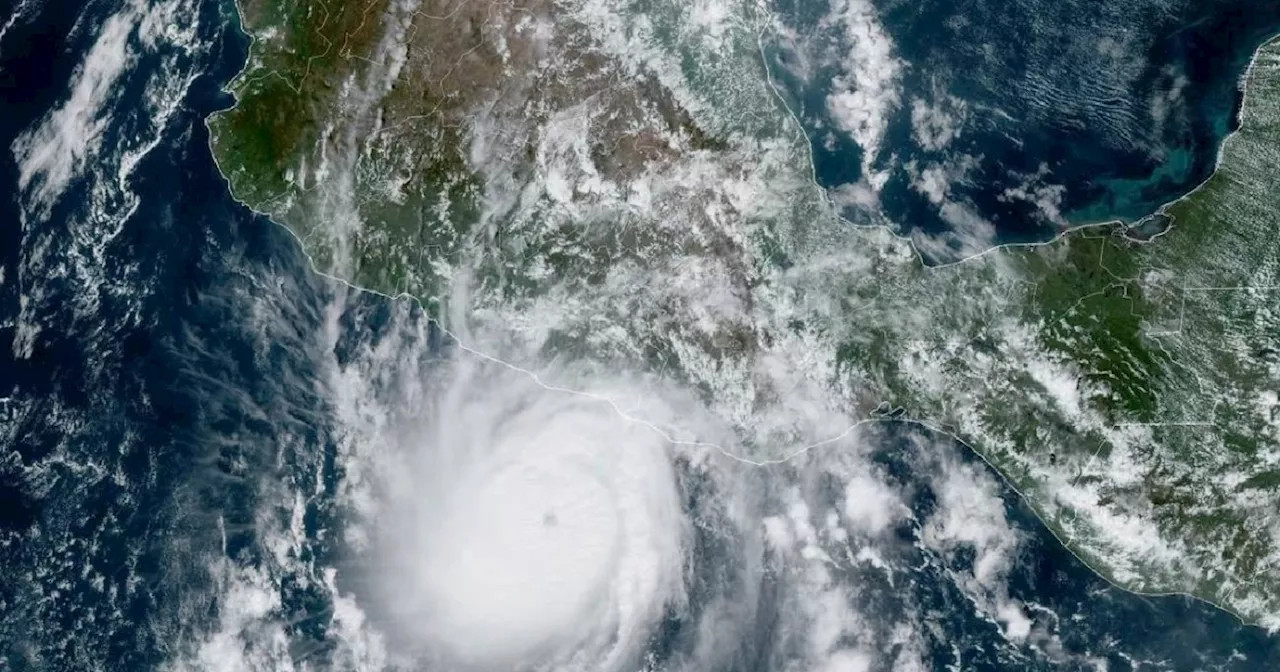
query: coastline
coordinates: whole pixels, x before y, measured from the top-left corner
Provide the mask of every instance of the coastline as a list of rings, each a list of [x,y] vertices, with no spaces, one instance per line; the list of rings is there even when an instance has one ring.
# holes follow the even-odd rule
[[[1240,77],[1243,99],[1240,108],[1241,117],[1236,129],[1227,134],[1216,147],[1214,166],[1208,177],[1187,192],[1160,206],[1151,216],[1161,215],[1170,217],[1169,227],[1144,239],[1125,238],[1140,244],[1153,243],[1177,228],[1176,217],[1167,211],[1198,193],[1217,178],[1221,169],[1225,147],[1245,126],[1244,114],[1248,107],[1249,85],[1258,57],[1268,46],[1280,41],[1280,36],[1272,36],[1254,50],[1244,74]],[[910,246],[925,271],[966,263],[973,263],[996,250],[1046,247],[1058,245],[1086,232],[1103,228],[1125,234],[1132,226],[1115,219],[1071,226],[1045,241],[1000,244],[961,259],[941,264],[929,264],[910,236],[887,231]],[[1005,473],[983,453],[957,434],[933,426],[923,420],[869,418],[860,420],[836,437],[824,439],[791,452],[783,459],[754,463],[715,445],[723,453],[736,460],[760,466],[784,462],[815,448],[837,441],[863,424],[874,422],[908,422],[932,431],[944,433],[973,452],[994,469],[1009,486],[1040,515],[1033,499],[1024,495],[1010,482]],[[389,294],[373,288],[358,285],[332,271],[321,268],[302,236],[290,226],[277,220],[268,212],[260,211],[233,192],[232,197],[237,203],[283,227],[297,242],[313,271],[322,277],[335,281],[353,290],[395,300],[406,298],[414,300],[426,312],[427,307],[421,298],[407,292]],[[1256,625],[1229,607],[1198,595],[1179,591],[1157,592],[1142,592],[1113,581],[1106,573],[1099,571],[1081,557],[1071,545],[1063,543],[1065,547],[1100,576],[1119,588],[1139,595],[1185,595],[1212,605],[1237,617],[1243,623]],[[542,384],[537,373],[491,356],[471,348],[432,317],[432,321],[464,350],[525,374]],[[258,37],[243,29],[243,14],[237,0],[234,3],[240,24],[236,29],[249,40],[246,62],[231,80],[221,88],[227,94],[233,82],[245,75]],[[838,224],[863,228],[888,228],[881,224],[866,225],[853,223],[839,215],[826,190],[819,185],[814,173],[811,187],[820,190],[822,199],[830,205]],[[792,117],[809,150],[808,137],[803,127],[777,91],[766,58],[764,68],[778,101]],[[237,99],[231,107],[206,117],[204,121],[210,132],[211,152],[217,164],[219,155],[212,148],[214,141],[210,120],[239,104]],[[218,163],[217,170],[230,189],[230,182],[223,166]],[[1041,517],[1050,531],[1061,541],[1057,530]],[[559,389],[569,394],[587,394],[576,390]],[[811,152],[809,158],[810,170],[815,171]],[[763,47],[760,56],[764,58]]]

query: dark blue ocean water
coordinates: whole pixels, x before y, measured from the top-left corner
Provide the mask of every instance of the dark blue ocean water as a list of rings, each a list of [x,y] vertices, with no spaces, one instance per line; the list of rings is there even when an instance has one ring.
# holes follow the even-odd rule
[[[119,79],[102,109],[101,154],[71,179],[47,213],[35,214],[18,184],[19,166],[10,148],[18,136],[65,102],[77,68],[118,3],[52,2],[26,8],[0,42],[0,358],[0,626],[0,670],[150,670],[187,655],[219,628],[229,600],[225,571],[252,571],[271,553],[257,533],[276,485],[308,484],[301,566],[322,566],[343,550],[338,548],[334,420],[317,361],[348,362],[360,343],[381,338],[397,319],[422,320],[374,296],[356,295],[345,302],[335,346],[317,336],[326,325],[325,310],[343,291],[313,273],[291,235],[232,201],[209,153],[204,117],[231,102],[219,90],[243,63],[247,43],[227,2],[205,2],[177,20],[199,19],[199,49],[165,62],[180,72],[156,73],[162,60],[145,54]],[[1146,669],[1280,669],[1278,641],[1220,611],[1183,597],[1145,598],[1113,589],[1073,558],[1007,489],[1003,494],[1013,525],[1027,538],[1009,585],[1013,597],[1042,606],[1067,651],[1105,658],[1114,670],[1130,669],[1126,658],[1163,661]],[[904,551],[894,562],[913,570],[906,584],[872,586],[867,592],[887,616],[906,611],[930,613],[933,669],[943,670],[963,650],[963,670],[1085,669],[1077,661],[1052,664],[1005,642],[995,625],[978,617],[951,577],[966,560],[934,557],[910,545],[918,529],[900,528]],[[274,578],[281,606],[275,611],[294,657],[324,667],[332,600],[312,582],[287,574]],[[880,460],[895,480],[915,494],[912,504],[923,517],[933,504],[930,458],[899,449],[892,435]],[[160,73],[189,81],[175,113],[153,130],[157,110],[142,97],[145,81]],[[769,616],[765,614],[741,669],[769,669],[784,656],[771,648]],[[112,150],[141,132],[154,132],[157,142],[122,179]],[[251,647],[262,643],[233,637],[232,646]],[[951,446],[958,460],[974,460],[958,446]],[[112,206],[136,196],[136,209]]]
[[[1275,0],[1137,0],[1119,3],[1100,0],[869,0],[899,64],[895,101],[872,170],[891,172],[878,198],[884,214],[904,233],[937,234],[955,230],[961,218],[947,213],[913,184],[913,174],[935,165],[956,172],[945,202],[962,205],[995,228],[995,236],[984,244],[1046,240],[1068,226],[1119,219],[1133,224],[1204,180],[1212,170],[1219,144],[1233,128],[1241,97],[1238,83],[1255,48],[1280,30],[1280,3]],[[847,49],[847,40],[820,25],[837,1],[782,0],[780,16],[806,39],[778,43],[771,53],[775,73],[810,134],[818,182],[830,190],[863,179],[864,151],[845,133],[838,132],[825,102],[841,69],[828,55]],[[945,147],[927,146],[913,131],[913,111],[919,106],[948,114],[957,134]],[[878,221],[863,209],[849,206],[845,213],[856,222]],[[1048,211],[1035,200],[1053,202]],[[804,58],[808,71],[795,66]]]
[[[907,440],[913,436],[937,439],[909,424],[889,432],[885,447],[875,456],[893,482],[907,492],[914,519],[897,527],[897,535],[904,543],[894,565],[917,568],[917,574],[903,585],[890,585],[880,573],[870,572],[855,578],[861,585],[874,585],[876,613],[894,613],[905,608],[935,615],[939,631],[929,640],[936,670],[950,663],[963,670],[1037,669],[1106,670],[1268,670],[1280,665],[1280,640],[1258,628],[1244,627],[1233,617],[1200,601],[1180,596],[1145,597],[1119,589],[1092,572],[1048,531],[1028,505],[1002,481],[1001,496],[1008,522],[1020,539],[1018,558],[1006,584],[1009,597],[1028,605],[1027,615],[1035,621],[1029,641],[1037,644],[1047,656],[1029,655],[1025,648],[1007,646],[996,623],[974,617],[974,608],[952,577],[958,572],[972,572],[974,557],[961,554],[951,557],[921,549],[921,524],[939,504],[938,474],[959,464],[990,474],[990,468],[970,450],[955,444],[939,451],[934,443]],[[1058,639],[1050,645],[1038,635],[1056,635]]]
[[[324,402],[309,374],[326,287],[305,270],[305,260],[287,232],[233,202],[211,158],[203,118],[231,101],[219,91],[245,58],[246,40],[234,28],[234,9],[227,3],[205,3],[183,21],[199,20],[204,49],[175,65],[198,78],[187,88],[179,110],[155,132],[159,141],[122,185],[140,199],[132,214],[111,211],[99,187],[117,183],[109,153],[70,184],[47,217],[24,217],[11,142],[67,98],[68,84],[107,17],[122,9],[118,3],[46,2],[20,18],[0,44],[0,241],[4,280],[0,285],[0,455],[0,670],[155,670],[217,623],[220,596],[209,566],[220,557],[249,564],[261,551],[253,532],[263,477],[295,478],[298,459],[322,460],[326,450]],[[156,116],[140,92],[160,60],[145,55],[120,79],[103,114],[107,122],[100,143],[108,152]],[[17,355],[20,330],[39,328],[28,352]],[[253,315],[266,305],[274,312],[261,320]]]

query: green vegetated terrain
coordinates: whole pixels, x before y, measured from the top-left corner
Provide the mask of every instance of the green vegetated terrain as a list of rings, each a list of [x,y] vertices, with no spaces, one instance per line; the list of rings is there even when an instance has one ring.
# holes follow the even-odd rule
[[[763,85],[754,23],[701,59],[675,30],[647,36],[655,44],[682,43],[682,85],[665,72],[638,75],[595,39],[591,23],[540,3],[513,4],[508,22],[472,13],[465,4],[426,3],[410,16],[376,0],[366,5],[245,1],[241,17],[255,39],[248,68],[232,85],[239,105],[211,120],[214,152],[237,197],[295,230],[322,269],[386,294],[412,293],[433,307],[472,257],[485,259],[478,282],[515,306],[555,305],[559,322],[542,347],[608,355],[671,375],[713,398],[733,364],[802,342],[813,357],[830,361],[832,402],[864,417],[882,401],[904,409],[906,417],[953,432],[1001,470],[1067,544],[1103,574],[1134,590],[1191,592],[1253,620],[1280,627],[1280,313],[1276,221],[1280,200],[1273,179],[1280,155],[1280,42],[1262,47],[1249,76],[1241,129],[1225,143],[1218,172],[1194,193],[1166,207],[1172,228],[1150,242],[1136,242],[1115,226],[1082,228],[1044,245],[1004,247],[947,267],[925,268],[906,245],[877,229],[853,230],[830,215],[798,160],[751,163],[755,156],[801,156],[793,139],[761,139],[788,126],[785,111]],[[751,325],[735,318],[685,317],[693,302],[677,291],[685,276],[724,284],[750,308],[790,298]],[[518,16],[562,20],[566,28],[537,43],[519,28]],[[725,186],[754,174],[777,193],[756,201]],[[840,254],[856,259],[809,272]],[[734,67],[749,84],[726,84]],[[750,222],[745,235],[724,222]]]
[[[424,82],[387,82],[380,74],[386,67],[370,58],[387,50],[388,21],[408,19],[389,14],[390,3],[380,0],[347,3],[301,0],[241,2],[242,21],[254,39],[246,69],[232,84],[236,107],[211,119],[214,153],[237,198],[287,224],[302,239],[321,268],[350,267],[354,283],[392,293],[425,293],[438,282],[430,261],[457,253],[453,246],[476,220],[478,185],[465,162],[466,144],[444,110],[445,99],[456,92]],[[389,184],[386,172],[411,172],[417,178]],[[400,133],[385,132],[388,120],[401,123]],[[423,42],[438,36],[424,29],[417,36]],[[403,58],[402,54],[389,53],[387,59]]]
[[[1272,176],[1280,160],[1280,43],[1272,42],[1259,51],[1249,78],[1242,128],[1225,143],[1219,169],[1200,189],[1164,209],[1173,227],[1150,243],[1139,243],[1105,227],[1077,231],[1050,245],[1002,250],[988,264],[1006,256],[1034,287],[1020,317],[1021,324],[1034,328],[1039,357],[1076,378],[1081,412],[1046,413],[1035,404],[993,399],[981,411],[996,416],[983,431],[973,432],[977,447],[1010,473],[1054,525],[1103,571],[1127,585],[1153,591],[1186,590],[1264,621],[1280,607],[1277,559],[1277,471],[1280,467],[1280,358],[1280,321],[1280,244],[1275,231],[1280,195]],[[1053,467],[1092,450],[1065,486],[1054,481],[1063,474]],[[982,436],[999,426],[1017,428],[984,445]],[[1154,521],[1160,538],[1142,538],[1141,525]],[[1085,515],[1099,505],[1125,516]],[[1023,387],[1050,389],[1055,384],[1023,380]],[[1025,414],[1021,423],[1008,417],[1014,408]],[[1027,372],[1045,368],[1041,362],[1026,365]]]
[[[523,0],[494,6],[457,0],[429,0],[410,8],[378,0],[348,4],[301,0],[279,3],[249,0],[241,8],[243,26],[254,38],[246,70],[230,84],[237,106],[211,120],[214,153],[237,198],[282,222],[301,237],[321,268],[338,269],[353,283],[390,294],[408,293],[423,299],[433,311],[458,268],[463,244],[501,249],[525,227],[519,250],[485,271],[518,283],[520,273],[510,273],[535,255],[555,266],[597,260],[603,247],[635,243],[607,232],[612,241],[598,241],[534,213],[517,225],[509,214],[528,199],[519,186],[557,156],[548,154],[545,128],[587,117],[587,127],[571,131],[600,138],[589,154],[600,179],[623,180],[689,151],[712,151],[724,145],[710,130],[698,126],[662,83],[651,76],[637,76],[592,40],[581,20],[547,0]]]
[[[1154,592],[1186,591],[1273,626],[1280,603],[1280,574],[1276,517],[1280,462],[1280,322],[1280,248],[1275,231],[1280,195],[1271,176],[1280,161],[1280,42],[1262,47],[1248,79],[1242,129],[1226,141],[1217,173],[1195,192],[1165,207],[1173,228],[1150,242],[1137,242],[1113,225],[1076,230],[1049,244],[1006,247],[956,265],[918,272],[918,282],[896,282],[895,300],[881,301],[883,313],[872,319],[861,313],[860,328],[844,347],[861,362],[876,362],[871,382],[918,420],[952,430],[1001,470],[1073,549],[1104,574],[1130,588]],[[895,316],[921,310],[929,314],[905,328]]]
[[[379,20],[386,7],[386,2],[316,2],[311,0],[251,1],[240,2],[243,23],[255,40],[248,65],[232,85],[238,103],[236,107],[211,119],[216,154],[236,196],[257,208],[274,209],[280,199],[287,199],[298,186],[293,175],[297,157],[319,144],[328,132],[323,122],[332,116],[339,103],[344,80],[362,69],[362,64],[348,55],[367,52],[380,35]]]

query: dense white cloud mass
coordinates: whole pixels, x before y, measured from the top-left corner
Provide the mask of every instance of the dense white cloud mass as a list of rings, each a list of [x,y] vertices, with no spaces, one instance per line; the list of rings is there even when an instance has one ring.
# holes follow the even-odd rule
[[[421,432],[406,435],[407,468],[397,476],[382,544],[381,594],[401,636],[429,649],[432,656],[483,669],[550,665],[612,670],[635,657],[664,608],[678,608],[684,600],[682,576],[688,531],[665,438],[647,426],[622,419],[610,403],[589,395],[553,391],[499,365],[461,362],[450,372],[443,393],[431,399],[421,419]]]

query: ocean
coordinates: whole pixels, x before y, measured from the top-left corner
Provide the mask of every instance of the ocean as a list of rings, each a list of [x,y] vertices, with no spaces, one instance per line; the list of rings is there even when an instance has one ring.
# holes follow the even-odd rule
[[[1244,0],[1143,0],[1125,3],[967,0],[963,2],[840,0],[833,2],[780,2],[779,21],[806,40],[778,39],[770,44],[772,71],[809,135],[817,181],[834,192],[851,222],[889,225],[916,239],[929,262],[950,262],[996,244],[1045,241],[1070,227],[1116,220],[1134,225],[1205,180],[1214,168],[1218,146],[1233,128],[1240,103],[1240,79],[1258,45],[1280,31],[1280,2]],[[857,82],[864,94],[851,103],[832,107],[849,82]],[[862,52],[864,67],[851,69],[838,54]],[[874,138],[874,150],[865,151],[857,135]],[[863,193],[868,182],[876,184],[874,200]],[[841,191],[860,192],[840,199]]]

